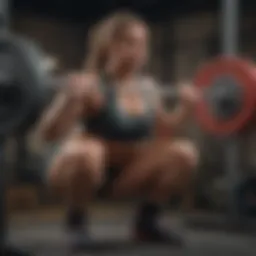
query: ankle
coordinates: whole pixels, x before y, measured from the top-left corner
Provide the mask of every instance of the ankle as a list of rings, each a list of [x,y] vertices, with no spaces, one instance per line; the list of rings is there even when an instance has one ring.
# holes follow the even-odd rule
[[[139,208],[136,218],[136,222],[135,224],[137,229],[147,229],[153,226],[156,226],[159,218],[161,214],[161,209],[162,207],[158,204],[157,203],[145,202]]]
[[[87,214],[85,210],[81,208],[77,207],[70,207],[67,212],[66,217],[66,225],[68,229],[74,229],[81,228],[86,224],[87,220]]]

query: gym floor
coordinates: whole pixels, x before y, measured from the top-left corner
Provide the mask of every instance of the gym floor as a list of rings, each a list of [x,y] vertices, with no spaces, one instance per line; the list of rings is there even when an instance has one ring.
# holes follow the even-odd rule
[[[169,246],[141,245],[135,245],[129,242],[129,232],[132,221],[132,206],[115,206],[108,204],[92,206],[91,213],[91,235],[98,241],[85,251],[72,255],[79,256],[96,255],[103,256],[112,255],[135,256],[148,256],[152,255],[165,256],[177,256],[182,255],[187,256],[223,256],[234,255],[248,256],[256,256],[256,237],[248,235],[241,235],[226,233],[203,231],[195,231],[185,228],[182,224],[182,219],[179,214],[167,213],[163,221],[169,226],[184,236],[186,240],[186,246],[181,249],[173,248]],[[38,255],[43,256],[59,256],[70,255],[67,248],[66,238],[62,223],[63,213],[63,209],[41,209],[41,210],[28,213],[23,213],[12,215],[9,233],[9,240],[13,243]]]

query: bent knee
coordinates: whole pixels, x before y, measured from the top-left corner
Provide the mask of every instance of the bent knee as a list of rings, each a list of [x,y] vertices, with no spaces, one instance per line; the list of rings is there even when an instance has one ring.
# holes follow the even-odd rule
[[[105,150],[103,145],[97,141],[91,140],[84,140],[86,141],[76,142],[70,142],[63,146],[63,150],[62,148],[61,153],[62,154],[64,158],[68,159],[68,161],[77,161],[82,163],[80,164],[85,164],[104,161],[105,155]]]
[[[178,160],[180,164],[185,166],[190,169],[196,169],[194,168],[198,165],[199,157],[199,153],[196,147],[192,142],[184,140],[185,141],[181,140],[183,141],[178,141],[172,142],[169,149],[170,154]]]
[[[102,176],[104,160],[105,155],[103,146],[98,143],[93,143],[89,141],[82,143],[76,143],[71,141],[71,142],[65,144],[58,155],[53,161],[52,166],[50,173],[50,182],[56,182],[56,180],[67,180],[65,181],[73,180],[79,183],[92,182],[95,186],[102,182]]]
[[[66,161],[79,163],[82,166],[87,169],[97,169],[102,165],[104,164],[105,160],[105,150],[104,145],[96,140],[90,139],[86,140],[85,140],[70,142],[65,145],[64,146],[61,153],[64,156],[62,157],[67,159]]]

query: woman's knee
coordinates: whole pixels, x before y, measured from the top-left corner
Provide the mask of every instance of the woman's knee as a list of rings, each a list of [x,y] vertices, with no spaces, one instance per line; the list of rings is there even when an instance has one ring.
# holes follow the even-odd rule
[[[72,142],[66,144],[53,162],[50,174],[50,182],[53,183],[57,180],[63,180],[70,183],[71,179],[75,185],[84,185],[88,183],[93,183],[94,186],[98,186],[102,181],[103,168],[104,160],[104,153],[103,146],[96,142],[95,143],[91,142],[77,143]]]
[[[176,141],[172,142],[169,148],[169,153],[171,157],[176,159],[179,165],[180,165],[186,169],[191,170],[195,170],[198,164],[199,158],[199,153],[196,147],[192,142],[185,140],[179,140],[181,141]]]
[[[82,161],[85,167],[86,168],[90,170],[95,174],[101,174],[104,172],[106,157],[106,151],[104,146],[101,142],[94,140],[89,140],[84,146],[82,150]]]
[[[80,155],[82,153],[74,147],[75,148],[71,147],[70,148],[66,148],[61,150],[53,159],[48,172],[48,182],[50,186],[51,187],[55,189],[61,188],[65,188],[70,185],[71,180],[74,181],[74,180],[78,180],[83,181],[85,176],[86,176],[85,170],[82,170]]]

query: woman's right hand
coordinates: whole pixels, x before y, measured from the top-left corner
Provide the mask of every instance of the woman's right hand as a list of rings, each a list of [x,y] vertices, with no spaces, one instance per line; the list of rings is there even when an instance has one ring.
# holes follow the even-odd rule
[[[67,78],[67,83],[61,92],[57,95],[55,99],[49,107],[44,113],[41,121],[39,125],[41,132],[46,140],[54,140],[65,135],[74,125],[79,118],[84,114],[87,107],[88,100],[87,99],[91,97],[91,88],[93,88],[94,80],[93,76],[88,75],[84,74],[70,74]]]
[[[69,100],[78,102],[85,101],[88,96],[90,95],[91,91],[92,88],[96,81],[96,77],[94,75],[88,74],[83,74],[75,73],[77,74],[72,74],[68,75],[67,80],[68,80],[67,83],[65,90],[69,99]]]

